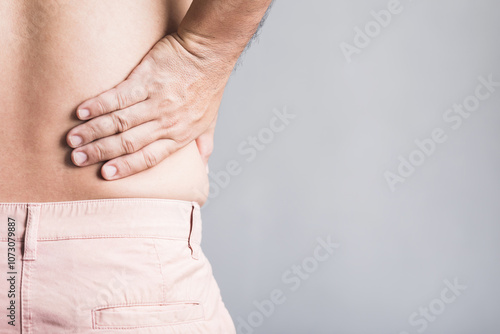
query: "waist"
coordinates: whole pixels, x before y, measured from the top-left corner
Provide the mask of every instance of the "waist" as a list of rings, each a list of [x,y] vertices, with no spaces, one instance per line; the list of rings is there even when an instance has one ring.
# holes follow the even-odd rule
[[[52,202],[22,202],[0,203],[0,216],[6,228],[0,229],[0,241],[9,241],[9,237],[17,241],[23,241],[27,238],[33,238],[39,241],[49,241],[91,238],[159,238],[192,241],[198,245],[201,241],[201,210],[197,202],[152,198],[111,198],[107,199]],[[31,236],[25,235],[31,232]]]

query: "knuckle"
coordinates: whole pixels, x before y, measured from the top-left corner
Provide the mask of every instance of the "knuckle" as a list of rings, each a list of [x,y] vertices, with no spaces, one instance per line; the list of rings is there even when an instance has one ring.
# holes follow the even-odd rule
[[[97,161],[101,161],[105,160],[106,156],[106,151],[104,147],[101,144],[97,143],[91,146],[93,146],[93,148],[92,150],[94,155],[97,160]]]
[[[85,130],[82,130],[82,132],[86,133],[86,137],[88,137],[91,141],[96,139],[97,137],[98,139],[98,130],[96,127],[96,126],[95,122],[87,122],[85,126]]]
[[[162,115],[160,120],[163,128],[168,129],[173,128],[178,126],[180,122],[180,115],[177,113],[170,113],[166,115]]]
[[[175,134],[174,139],[176,143],[180,144],[184,143],[188,141],[192,138],[193,133],[191,129],[187,128],[185,128],[180,131],[176,131]]]
[[[149,72],[146,72],[142,80],[143,82],[143,86],[146,92],[147,97],[151,96],[152,89],[154,81],[154,78],[152,74],[152,71],[147,71]]]
[[[136,151],[136,146],[133,140],[130,138],[126,136],[122,136],[121,139],[121,145],[125,152],[128,154],[132,153]]]
[[[122,172],[120,173],[125,175],[133,172],[133,168],[132,165],[128,159],[121,159],[119,163],[119,170]]]
[[[157,126],[155,134],[154,133],[153,137],[159,139],[163,139],[170,138],[171,134],[171,129],[164,127],[160,122],[158,126]]]
[[[121,91],[117,91],[116,93],[116,97],[118,105],[118,108],[121,109],[125,108],[128,104],[128,99],[127,95],[123,92]]]
[[[129,129],[129,122],[123,116],[116,112],[111,114],[112,119],[115,126],[115,128],[117,131],[118,132],[123,132]]]
[[[132,89],[132,98],[137,101],[144,100],[148,97],[148,91],[144,85],[140,84],[134,84],[133,88]]]
[[[146,166],[148,167],[146,168],[150,168],[158,164],[156,163],[158,162],[156,156],[150,152],[145,150],[143,150],[142,153],[143,158]]]
[[[106,110],[104,103],[101,97],[100,97],[96,99],[96,103],[99,111],[99,115],[104,114]]]

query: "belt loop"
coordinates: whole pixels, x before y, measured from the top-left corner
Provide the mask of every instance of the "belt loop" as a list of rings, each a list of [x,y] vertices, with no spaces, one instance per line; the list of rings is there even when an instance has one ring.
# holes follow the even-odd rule
[[[40,205],[28,203],[27,208],[27,222],[24,239],[24,253],[23,260],[36,260],[37,238],[38,229],[40,213]]]
[[[199,217],[195,217],[195,205],[192,205],[190,219],[190,230],[188,240],[188,245],[191,250],[191,255],[193,259],[198,260],[199,258],[200,244],[199,246],[200,241],[198,239],[198,235],[200,231],[198,224],[199,224],[199,219],[196,219]]]

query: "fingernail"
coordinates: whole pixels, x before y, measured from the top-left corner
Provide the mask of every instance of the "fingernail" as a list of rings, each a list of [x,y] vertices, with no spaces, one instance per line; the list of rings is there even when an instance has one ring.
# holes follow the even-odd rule
[[[77,112],[79,118],[85,118],[89,116],[90,114],[89,110],[85,109],[79,109]]]
[[[77,146],[81,144],[83,141],[82,137],[75,135],[74,136],[70,136],[70,141],[73,146]]]
[[[110,178],[114,176],[116,174],[117,170],[117,168],[113,166],[105,166],[103,167],[103,171],[104,173],[106,178]]]
[[[83,152],[76,152],[74,156],[74,161],[79,165],[83,163],[87,160],[87,155]]]

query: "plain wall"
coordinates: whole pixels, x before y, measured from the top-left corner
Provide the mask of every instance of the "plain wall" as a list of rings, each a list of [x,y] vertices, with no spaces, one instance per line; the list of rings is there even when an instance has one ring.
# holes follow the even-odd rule
[[[215,149],[210,159],[211,196],[202,210],[204,252],[210,261],[225,303],[239,328],[243,318],[248,327],[238,333],[295,334],[409,334],[500,334],[500,218],[500,86],[477,88],[483,79],[500,82],[500,2],[483,0],[401,0],[389,23],[378,31],[371,11],[380,12],[397,2],[371,0],[277,0],[259,38],[242,58],[242,62],[230,79],[221,105],[215,137]],[[355,27],[364,30],[367,23],[373,37],[348,60],[340,47],[355,46]],[[318,247],[320,239],[326,242],[328,238],[338,246],[329,253]],[[460,117],[452,110],[465,103],[473,111]],[[411,158],[416,165],[413,170],[399,165]],[[285,122],[274,118],[285,111],[292,116]],[[251,137],[256,137],[259,149],[253,157]],[[389,172],[395,183],[392,190],[386,178]],[[427,143],[427,155],[415,142]],[[428,142],[434,136],[441,142]]]

